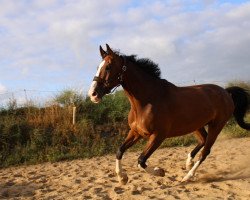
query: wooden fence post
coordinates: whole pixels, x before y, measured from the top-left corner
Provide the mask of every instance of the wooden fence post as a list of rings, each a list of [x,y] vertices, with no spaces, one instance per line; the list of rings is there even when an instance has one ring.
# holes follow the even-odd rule
[[[76,106],[73,105],[73,125],[75,125],[76,117]]]

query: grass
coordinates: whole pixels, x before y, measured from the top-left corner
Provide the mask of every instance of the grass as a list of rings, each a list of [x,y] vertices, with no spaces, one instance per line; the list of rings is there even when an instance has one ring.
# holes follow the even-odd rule
[[[222,131],[222,134],[229,138],[233,138],[248,137],[250,136],[250,131],[248,131],[244,129],[243,129],[237,124],[233,118],[229,120],[229,121]],[[250,123],[250,113],[248,113],[245,118],[244,120],[249,123]]]
[[[114,154],[122,143],[128,132],[129,128],[127,122],[127,116],[129,108],[129,103],[121,90],[112,95],[106,96],[101,104],[92,104],[88,98],[75,95],[77,101],[72,100],[77,109],[77,118],[75,126],[72,123],[72,106],[65,100],[60,97],[60,104],[52,104],[42,108],[37,107],[31,104],[18,108],[14,103],[10,103],[11,107],[0,109],[0,168],[16,165],[25,164],[34,164],[44,162],[54,162],[64,160],[69,160],[79,158],[89,158],[95,156],[100,156],[111,153]],[[196,143],[196,139],[191,133],[190,135],[166,139],[160,147],[185,146]],[[250,132],[242,129],[231,119],[223,130],[222,134],[228,137],[250,137]],[[146,141],[143,140],[131,148],[132,151],[144,148]],[[250,114],[247,114],[246,121],[250,122]]]

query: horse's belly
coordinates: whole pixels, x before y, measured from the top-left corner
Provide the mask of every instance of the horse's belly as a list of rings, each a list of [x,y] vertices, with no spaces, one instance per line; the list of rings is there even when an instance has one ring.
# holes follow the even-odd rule
[[[167,134],[171,137],[173,136],[177,136],[184,135],[190,133],[207,125],[212,119],[212,115],[205,117],[192,118],[188,120],[181,120],[177,122],[178,121],[173,122],[170,128],[170,129]]]

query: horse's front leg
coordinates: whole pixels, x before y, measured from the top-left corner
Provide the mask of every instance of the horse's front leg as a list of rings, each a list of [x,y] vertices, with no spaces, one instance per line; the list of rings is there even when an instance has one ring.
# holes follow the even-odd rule
[[[134,131],[132,130],[130,130],[127,137],[126,138],[124,142],[120,147],[117,152],[116,157],[116,172],[118,179],[119,183],[125,185],[127,183],[128,179],[126,172],[123,171],[122,166],[122,162],[121,164],[122,157],[125,151],[134,144],[142,137]]]
[[[163,142],[164,138],[156,134],[152,134],[149,139],[145,148],[141,155],[139,156],[138,161],[138,167],[141,168],[147,172],[153,175],[158,176],[164,176],[165,174],[164,170],[160,168],[157,167],[153,168],[146,165],[146,162],[147,160],[151,155],[160,145]]]

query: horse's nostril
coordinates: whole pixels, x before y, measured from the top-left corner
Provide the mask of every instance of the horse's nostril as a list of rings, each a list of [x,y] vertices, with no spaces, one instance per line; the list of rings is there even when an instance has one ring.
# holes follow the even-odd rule
[[[97,92],[95,90],[92,94],[92,96],[97,96]]]

